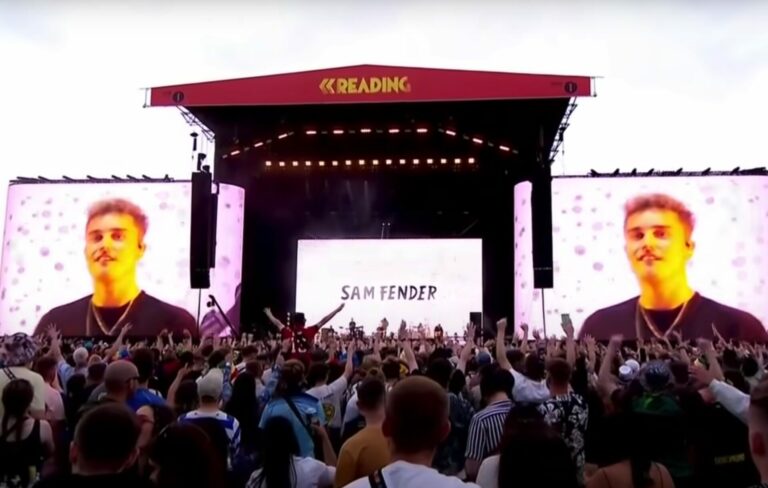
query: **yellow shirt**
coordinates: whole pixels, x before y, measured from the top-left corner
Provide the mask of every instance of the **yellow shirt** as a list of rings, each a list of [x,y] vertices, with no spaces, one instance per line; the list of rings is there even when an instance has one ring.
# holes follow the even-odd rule
[[[334,487],[341,488],[360,478],[367,477],[390,463],[390,454],[388,442],[382,432],[380,427],[366,427],[347,440],[342,447],[337,462]]]

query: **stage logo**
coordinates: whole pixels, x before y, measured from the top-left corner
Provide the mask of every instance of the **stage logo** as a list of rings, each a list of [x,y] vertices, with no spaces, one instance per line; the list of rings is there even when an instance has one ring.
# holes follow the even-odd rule
[[[347,95],[354,94],[400,93],[411,93],[411,85],[407,76],[401,77],[372,77],[326,78],[321,81],[319,87],[323,94],[343,94]]]
[[[437,291],[437,287],[433,285],[409,285],[401,286],[393,285],[371,286],[362,286],[344,285],[341,290],[340,298],[344,301],[351,300],[379,300],[383,301],[402,300],[434,300]]]

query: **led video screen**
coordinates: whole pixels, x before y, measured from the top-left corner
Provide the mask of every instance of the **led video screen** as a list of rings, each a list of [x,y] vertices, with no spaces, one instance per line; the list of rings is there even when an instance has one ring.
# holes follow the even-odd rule
[[[446,335],[463,334],[470,312],[482,312],[482,248],[480,239],[389,239],[385,240],[302,240],[298,241],[296,300],[296,311],[304,313],[308,324],[316,323],[342,302],[346,307],[331,323],[336,331],[346,329],[351,320],[370,333],[376,329],[384,317],[390,322],[390,332],[396,332],[401,320],[406,320],[410,327],[422,324],[431,330],[440,323]]]
[[[50,324],[56,325],[64,335],[77,336],[115,335],[128,323],[131,327],[128,336],[156,335],[163,329],[179,333],[185,328],[197,331],[198,291],[190,289],[189,266],[191,184],[186,182],[84,183],[51,183],[13,184],[9,187],[0,275],[0,334],[41,332]],[[241,280],[244,190],[230,185],[220,185],[217,214],[216,266],[211,272],[211,288],[203,293],[201,314],[206,314],[207,294],[213,294],[225,310],[234,304],[236,289]]]
[[[764,324],[768,324],[768,302],[765,298],[768,267],[765,242],[768,237],[768,178],[760,176],[693,176],[689,177],[651,177],[555,178],[552,184],[554,268],[554,289],[541,291],[533,289],[530,182],[515,186],[515,323],[529,323],[532,328],[542,329],[545,321],[548,334],[561,334],[562,314],[569,314],[577,332],[604,340],[617,333],[629,338],[667,337],[680,332],[684,339],[716,337],[713,328],[726,339],[767,340]]]

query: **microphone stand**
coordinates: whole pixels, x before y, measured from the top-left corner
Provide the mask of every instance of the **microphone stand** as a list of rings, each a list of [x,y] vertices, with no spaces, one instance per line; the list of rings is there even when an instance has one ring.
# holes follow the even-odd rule
[[[216,300],[215,296],[211,294],[209,297],[209,301],[207,304],[208,307],[215,306],[224,320],[228,326],[232,334],[232,337],[235,338],[237,337],[237,332],[226,313],[224,311],[217,300]]]

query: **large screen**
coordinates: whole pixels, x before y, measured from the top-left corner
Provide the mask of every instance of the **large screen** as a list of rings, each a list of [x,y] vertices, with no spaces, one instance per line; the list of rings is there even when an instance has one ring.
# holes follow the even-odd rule
[[[471,312],[482,312],[482,248],[480,239],[389,239],[385,240],[302,240],[298,241],[296,300],[296,310],[304,313],[308,324],[315,323],[341,303],[345,303],[345,309],[337,316],[332,325],[337,330],[346,328],[351,320],[369,332],[374,331],[384,317],[390,322],[390,331],[395,333],[401,320],[406,320],[410,327],[422,324],[432,329],[439,323],[447,335],[462,334]]]
[[[597,178],[554,178],[552,186],[554,266],[554,289],[541,291],[533,288],[531,226],[531,183],[520,183],[515,188],[515,321],[541,329],[546,321],[548,334],[560,334],[561,314],[569,314],[577,330],[605,339],[613,333],[644,337],[673,328],[688,338],[712,336],[712,324],[725,338],[764,339],[763,324],[768,324],[768,303],[766,299],[768,272],[766,245],[768,234],[768,178],[760,176],[687,177]]]
[[[50,324],[56,325],[66,335],[112,335],[129,322],[133,328],[129,335],[157,334],[163,329],[197,328],[199,291],[190,289],[189,260],[191,184],[187,182],[139,182],[135,183],[59,183],[14,184],[9,187],[0,275],[0,333],[33,332]],[[241,277],[244,190],[230,185],[220,185],[218,198],[216,264],[211,273],[211,288],[203,292],[202,313],[206,313],[207,294],[214,294],[225,310],[235,304],[235,293]]]

